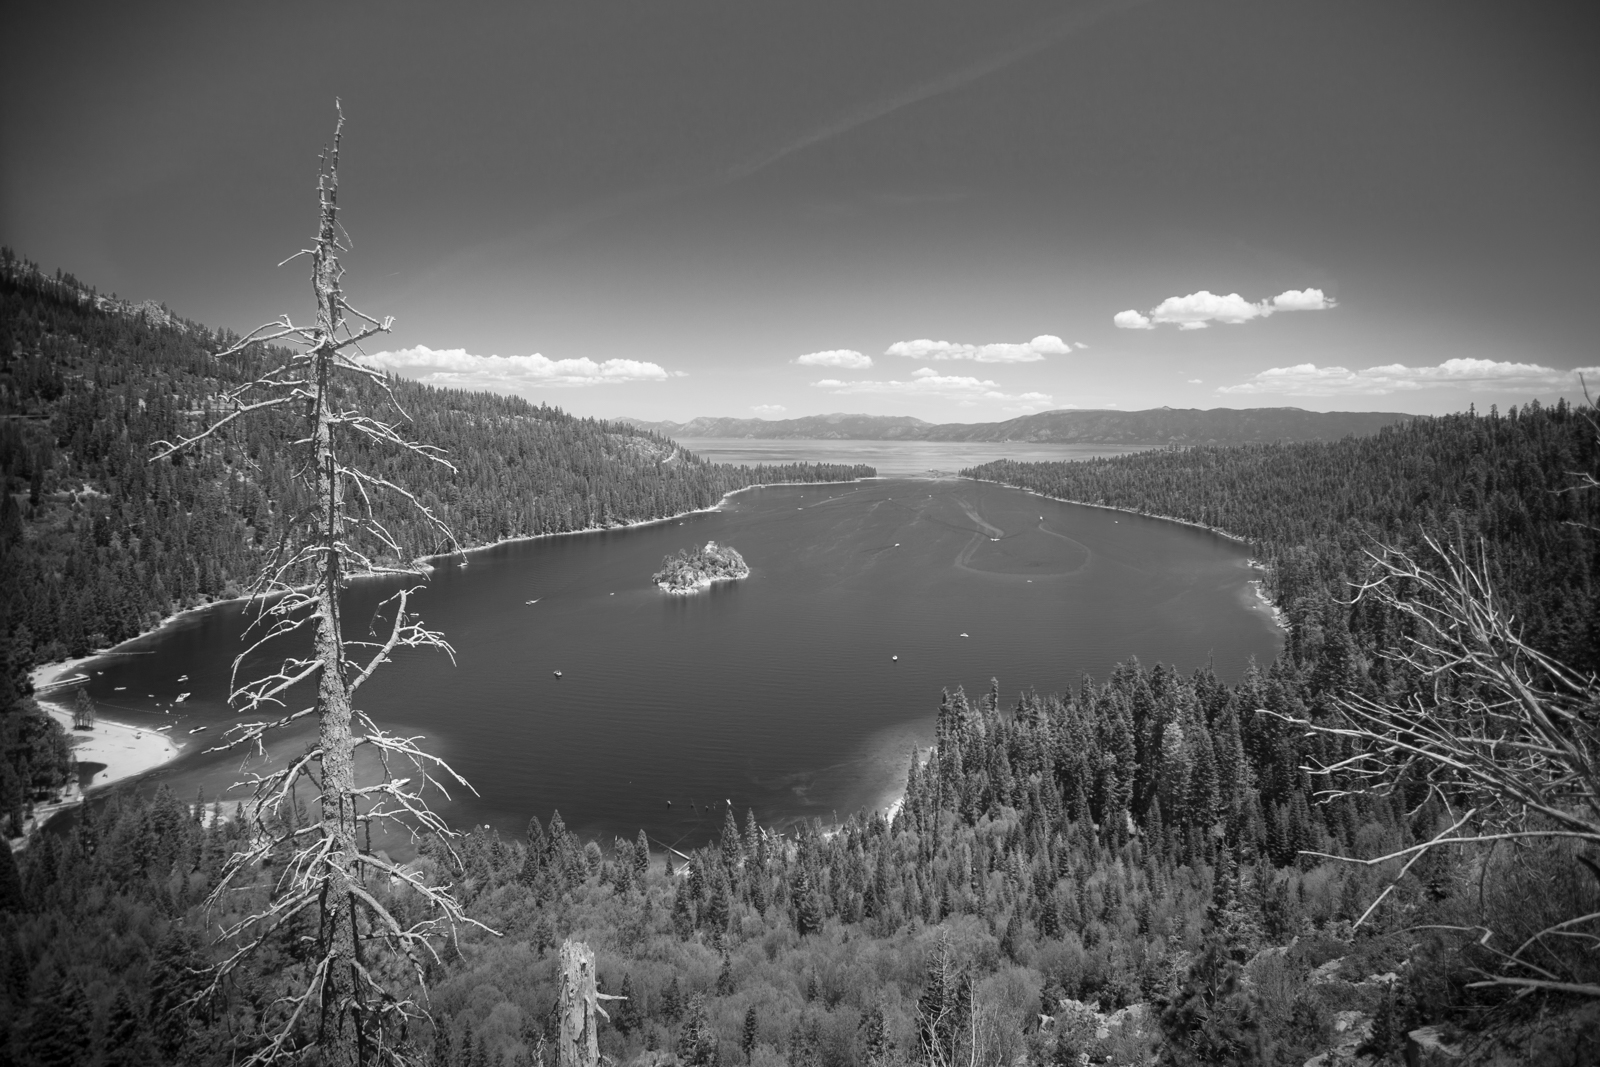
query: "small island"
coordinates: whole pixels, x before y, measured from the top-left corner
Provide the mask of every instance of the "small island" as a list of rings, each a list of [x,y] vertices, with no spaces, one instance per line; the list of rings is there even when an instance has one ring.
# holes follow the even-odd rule
[[[740,554],[733,548],[708,541],[702,550],[683,550],[664,558],[663,568],[651,577],[663,592],[678,595],[690,595],[710,586],[713,582],[743,579],[750,574],[750,569]]]

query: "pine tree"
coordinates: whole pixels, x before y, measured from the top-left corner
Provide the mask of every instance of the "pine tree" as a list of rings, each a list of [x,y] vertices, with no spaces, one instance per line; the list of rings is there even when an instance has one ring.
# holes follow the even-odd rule
[[[104,1041],[103,1064],[107,1067],[145,1067],[156,1063],[144,1025],[126,987],[119,986],[108,1013]]]
[[[44,995],[33,1006],[32,1015],[24,1035],[24,1046],[29,1062],[40,1067],[77,1067],[85,1061],[90,1045],[90,1009],[83,991],[75,982],[60,977],[49,987]]]
[[[635,845],[635,850],[633,859],[635,876],[638,883],[641,887],[645,885],[645,878],[648,873],[650,860],[649,840],[642,828],[638,833]]]
[[[719,1039],[708,1013],[704,995],[696,994],[691,998],[686,1019],[676,1049],[679,1062],[684,1067],[717,1067],[720,1063]]]
[[[23,911],[24,907],[23,883],[16,862],[5,833],[0,833],[0,914]]]
[[[891,1049],[889,1030],[881,1002],[876,1001],[863,1013],[859,1027],[860,1041],[863,1061],[867,1067],[879,1067],[888,1059]]]
[[[1159,1023],[1167,1039],[1161,1063],[1175,1067],[1200,1067],[1204,1065],[1231,1065],[1259,1061],[1258,1036],[1259,1026],[1248,993],[1240,984],[1241,969],[1219,937],[1209,937],[1199,957],[1191,964],[1174,996],[1163,1004]]]
[[[759,1033],[759,1018],[756,1007],[753,1003],[748,1007],[744,1017],[741,1038],[740,1047],[747,1063],[753,1062],[753,1052],[757,1044]]]
[[[625,1036],[637,1031],[643,1024],[644,1018],[643,1007],[634,989],[630,972],[624,974],[619,993],[622,998],[615,1013],[615,1025],[618,1031]]]

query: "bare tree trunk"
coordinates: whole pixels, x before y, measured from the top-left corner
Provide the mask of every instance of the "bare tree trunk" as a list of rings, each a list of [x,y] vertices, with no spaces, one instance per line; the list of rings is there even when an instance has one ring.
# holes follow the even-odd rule
[[[319,179],[320,220],[313,260],[313,278],[320,342],[313,351],[316,392],[313,444],[320,517],[315,649],[320,671],[317,705],[322,762],[321,831],[329,846],[329,871],[323,907],[323,953],[328,965],[322,1000],[322,1042],[334,1061],[366,1062],[363,1014],[355,971],[359,958],[352,884],[359,878],[358,831],[351,721],[352,713],[339,601],[343,578],[340,546],[346,536],[343,488],[335,454],[333,388],[336,337],[343,323],[339,269],[332,252],[337,240],[337,184],[324,176]],[[336,177],[338,143],[334,145],[333,172]]]
[[[560,1028],[558,1051],[558,1067],[595,1067],[598,1060],[597,1029],[594,1016],[597,1008],[597,994],[593,952],[586,944],[568,939],[560,947],[560,968],[561,978],[559,1008]]]
[[[224,359],[258,343],[287,341],[299,351],[267,350],[281,359],[277,367],[223,397],[228,412],[193,436],[158,447],[158,460],[195,446],[242,416],[285,405],[304,413],[304,433],[293,444],[305,457],[298,478],[316,503],[293,524],[254,587],[264,633],[235,660],[235,670],[264,643],[310,628],[312,654],[285,660],[276,672],[237,685],[231,698],[248,712],[283,706],[288,692],[316,678],[311,705],[232,728],[223,749],[247,744],[263,754],[265,733],[314,714],[319,726],[317,743],[284,767],[251,777],[250,843],[230,859],[208,902],[212,907],[253,877],[265,859],[278,857],[281,871],[268,905],[227,927],[222,936],[241,944],[217,966],[199,999],[220,996],[239,965],[272,937],[296,937],[300,915],[315,919],[317,935],[303,983],[272,1004],[268,1031],[242,1062],[255,1065],[296,1056],[308,1039],[320,1047],[322,1062],[341,1065],[404,1062],[400,1041],[406,1023],[424,1010],[380,963],[409,962],[417,988],[423,988],[422,953],[436,955],[434,939],[468,920],[447,886],[437,886],[362,846],[361,834],[373,822],[391,820],[415,834],[453,835],[422,796],[437,770],[465,784],[444,762],[416,747],[417,738],[387,733],[354,701],[356,690],[397,648],[450,647],[406,612],[410,588],[388,599],[394,613],[387,640],[347,641],[341,627],[340,594],[349,573],[415,575],[419,571],[374,511],[372,490],[401,496],[447,544],[455,543],[447,527],[408,490],[343,459],[350,435],[450,466],[435,448],[407,441],[395,427],[347,403],[340,375],[374,383],[399,411],[385,377],[350,354],[366,338],[391,328],[350,306],[342,291],[337,194],[341,116],[319,176],[319,224],[309,255],[317,312],[315,325],[297,328],[287,317],[259,329],[217,358]],[[358,784],[354,752],[363,744],[375,751],[382,769],[377,781]],[[311,827],[298,826],[291,816],[302,783],[313,791],[319,813]],[[402,891],[420,897],[425,918],[409,923],[399,919],[388,897]],[[400,757],[415,767],[416,779],[394,775],[390,757]],[[353,662],[351,649],[364,646],[361,663]]]

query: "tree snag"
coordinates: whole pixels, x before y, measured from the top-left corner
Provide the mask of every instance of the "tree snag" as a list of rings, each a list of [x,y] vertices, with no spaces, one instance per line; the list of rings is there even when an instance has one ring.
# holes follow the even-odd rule
[[[438,774],[467,785],[446,763],[416,747],[420,738],[389,734],[355,703],[356,691],[397,648],[437,647],[454,656],[441,634],[427,630],[406,609],[415,587],[400,590],[378,608],[388,637],[350,641],[343,632],[340,594],[351,575],[424,574],[379,519],[371,493],[393,493],[417,511],[445,544],[458,548],[450,531],[413,493],[345,459],[352,439],[403,450],[453,469],[438,449],[402,438],[397,426],[360,410],[352,379],[376,387],[404,420],[385,375],[356,361],[361,341],[392,327],[355,309],[344,297],[337,195],[342,109],[332,143],[319,160],[319,225],[313,244],[283,262],[310,256],[316,320],[298,327],[287,316],[263,326],[216,356],[220,360],[269,344],[293,346],[264,350],[278,362],[266,373],[220,398],[226,413],[187,438],[158,444],[155,461],[198,446],[244,415],[289,407],[301,432],[291,445],[302,458],[296,478],[312,503],[294,517],[250,589],[257,637],[234,661],[233,704],[270,717],[234,726],[221,748],[244,747],[251,756],[265,758],[265,734],[314,714],[319,728],[315,743],[281,767],[249,775],[248,846],[231,857],[207,905],[215,909],[253,885],[266,860],[277,870],[266,904],[224,925],[220,939],[235,946],[214,969],[198,1000],[216,997],[245,962],[268,941],[293,944],[300,961],[289,990],[268,1005],[257,1032],[235,1054],[239,1064],[266,1064],[318,1045],[323,1062],[342,1064],[407,1063],[406,1027],[424,1012],[407,985],[425,993],[423,954],[437,958],[435,937],[468,920],[447,885],[436,886],[370,850],[370,827],[395,822],[413,835],[453,836],[422,795]],[[286,658],[273,673],[240,683],[237,676],[247,656],[268,642],[309,629],[311,654]],[[355,757],[362,745],[375,750],[381,771],[376,781],[358,782]],[[289,692],[315,680],[311,704],[289,710]],[[310,795],[315,816],[307,825],[294,814],[301,790]],[[393,901],[408,892],[422,905],[401,913]],[[410,765],[413,778],[394,774],[391,757]]]

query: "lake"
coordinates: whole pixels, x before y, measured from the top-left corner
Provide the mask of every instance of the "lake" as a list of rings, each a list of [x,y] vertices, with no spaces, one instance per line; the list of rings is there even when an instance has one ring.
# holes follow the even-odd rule
[[[470,554],[468,567],[442,566],[416,599],[416,608],[455,646],[455,664],[438,651],[399,655],[363,688],[361,703],[393,731],[420,734],[477,788],[441,806],[456,827],[489,823],[512,835],[558,808],[569,828],[605,841],[643,829],[657,842],[681,846],[713,837],[728,806],[779,827],[886,804],[900,791],[911,748],[930,743],[941,690],[963,686],[976,697],[997,677],[1008,704],[1023,690],[1063,691],[1131,656],[1192,671],[1210,662],[1225,680],[1237,680],[1251,656],[1265,664],[1279,652],[1281,636],[1253,596],[1244,546],[1196,528],[1042,498],[970,480],[893,478],[841,485],[768,487],[734,495],[720,510],[644,527],[509,543]],[[169,724],[185,755],[146,779],[212,798],[239,777],[239,754],[200,751],[238,718],[224,702],[245,616],[239,604],[196,612],[92,665],[89,691],[104,716],[148,726]],[[750,578],[689,597],[665,596],[648,580],[666,554],[709,540],[734,546],[753,568]],[[355,636],[392,583],[365,582],[350,590],[346,630]],[[301,750],[313,733],[309,725],[275,742],[274,755]]]

